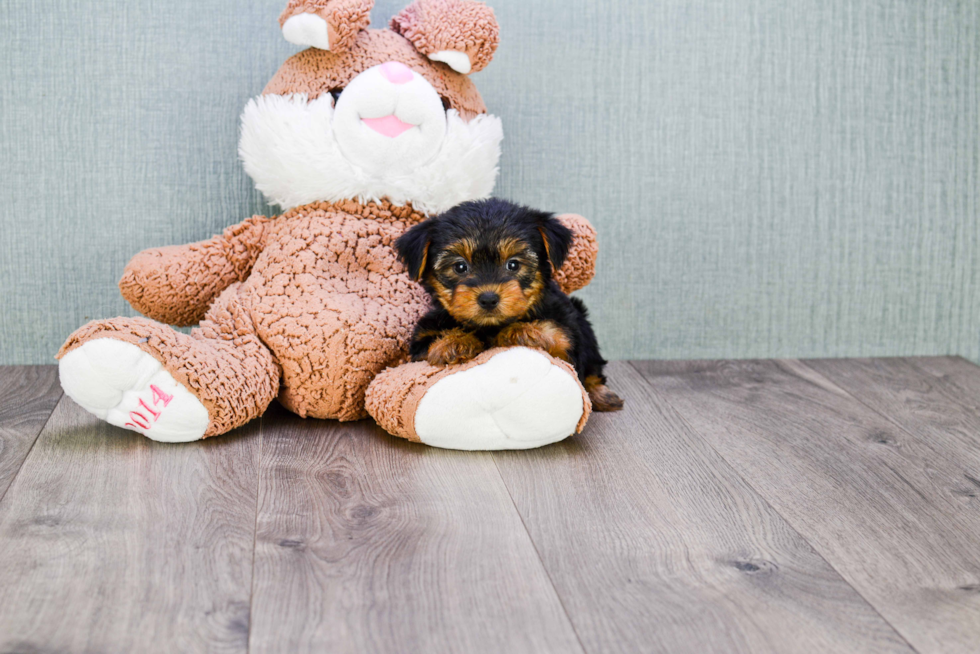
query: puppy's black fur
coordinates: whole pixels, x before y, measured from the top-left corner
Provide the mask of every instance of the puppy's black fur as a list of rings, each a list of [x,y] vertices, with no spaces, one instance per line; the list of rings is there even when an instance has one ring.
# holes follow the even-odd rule
[[[622,408],[623,401],[606,387],[603,360],[584,303],[563,293],[552,277],[565,261],[572,241],[572,233],[551,214],[497,199],[464,203],[445,213],[416,225],[397,240],[396,247],[411,276],[421,282],[434,301],[434,308],[417,324],[410,349],[412,360],[426,360],[436,365],[462,362],[491,347],[513,345],[538,347],[573,364],[597,411],[610,411]]]

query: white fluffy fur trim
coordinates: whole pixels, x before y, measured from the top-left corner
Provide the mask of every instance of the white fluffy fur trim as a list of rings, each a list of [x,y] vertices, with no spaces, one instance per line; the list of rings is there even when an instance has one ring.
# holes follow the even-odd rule
[[[495,184],[503,135],[501,121],[495,116],[479,115],[467,123],[453,110],[448,111],[446,136],[436,156],[425,165],[407,174],[372,174],[350,163],[342,154],[333,132],[333,100],[328,94],[309,102],[305,95],[266,95],[250,100],[243,112],[239,152],[246,171],[269,201],[286,209],[318,201],[334,202],[349,199],[365,202],[386,199],[397,205],[412,204],[415,209],[431,214],[440,213],[462,202],[489,197]]]

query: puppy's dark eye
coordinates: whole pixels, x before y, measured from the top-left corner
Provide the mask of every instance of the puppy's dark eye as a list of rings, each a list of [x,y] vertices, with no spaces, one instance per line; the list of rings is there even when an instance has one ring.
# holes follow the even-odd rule
[[[456,274],[461,275],[465,274],[468,270],[468,265],[463,262],[458,262],[453,265],[453,269]]]
[[[506,267],[508,271],[513,272],[517,272],[521,267],[521,262],[515,259],[507,261]]]
[[[343,89],[334,89],[329,92],[332,97],[333,97],[335,106],[338,101],[343,91]]]

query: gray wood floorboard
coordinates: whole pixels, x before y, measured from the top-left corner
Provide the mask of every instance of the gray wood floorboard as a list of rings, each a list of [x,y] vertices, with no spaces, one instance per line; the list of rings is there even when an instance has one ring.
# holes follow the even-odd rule
[[[924,653],[976,652],[980,636],[980,566],[980,513],[950,492],[963,481],[963,464],[943,444],[931,442],[922,432],[909,433],[858,400],[823,375],[797,361],[743,362],[644,362],[635,364],[661,395],[867,599],[915,648]]]
[[[980,512],[980,367],[959,358],[944,357],[915,359],[895,358],[884,359],[810,360],[803,362],[843,388],[857,399],[892,421],[907,433],[898,436],[891,446],[911,453],[928,464],[924,471],[933,483],[937,496],[946,498],[945,512],[951,520],[959,521],[961,514]]]
[[[827,377],[864,403],[902,427],[925,436],[931,444],[958,458],[966,458],[974,462],[974,469],[964,474],[980,475],[976,465],[980,456],[980,367],[958,357],[927,357],[921,358],[897,358],[830,360],[804,360],[805,364]]]
[[[20,468],[31,447],[62,395],[56,366],[0,366],[0,500],[4,497],[6,490]]]
[[[958,358],[741,362],[644,362],[610,365],[611,384],[628,399],[626,412],[594,416],[585,434],[541,450],[487,454],[445,452],[392,439],[368,422],[349,424],[302,420],[278,408],[239,433],[190,445],[160,445],[98,421],[62,396],[55,366],[0,368],[0,652],[299,652],[303,651],[632,652],[910,652],[976,652],[980,627],[980,368]]]
[[[95,419],[65,397],[58,405],[0,507],[0,652],[246,652],[257,479],[258,425],[239,433],[198,443],[177,445],[158,444]]]
[[[626,409],[618,414],[594,414],[585,434],[541,450],[495,453],[497,464],[587,652],[908,652],[912,650],[885,620],[712,449],[705,444],[627,363],[613,363],[608,370],[612,385],[626,397]]]
[[[442,451],[393,439],[369,422],[343,424],[303,420],[277,409],[267,419],[263,437],[250,648],[252,652],[581,652],[580,646],[489,454]]]

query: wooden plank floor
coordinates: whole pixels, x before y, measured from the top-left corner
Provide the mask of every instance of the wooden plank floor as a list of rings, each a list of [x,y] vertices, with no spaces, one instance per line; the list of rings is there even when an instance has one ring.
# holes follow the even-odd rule
[[[896,652],[980,652],[980,368],[958,358],[614,363],[608,373],[628,403],[623,413],[594,416],[584,434],[540,450],[491,454],[448,452],[398,441],[368,422],[349,424],[302,420],[274,406],[262,419],[231,435],[191,445],[160,445],[99,422],[62,396],[54,367],[0,367],[0,652]]]

